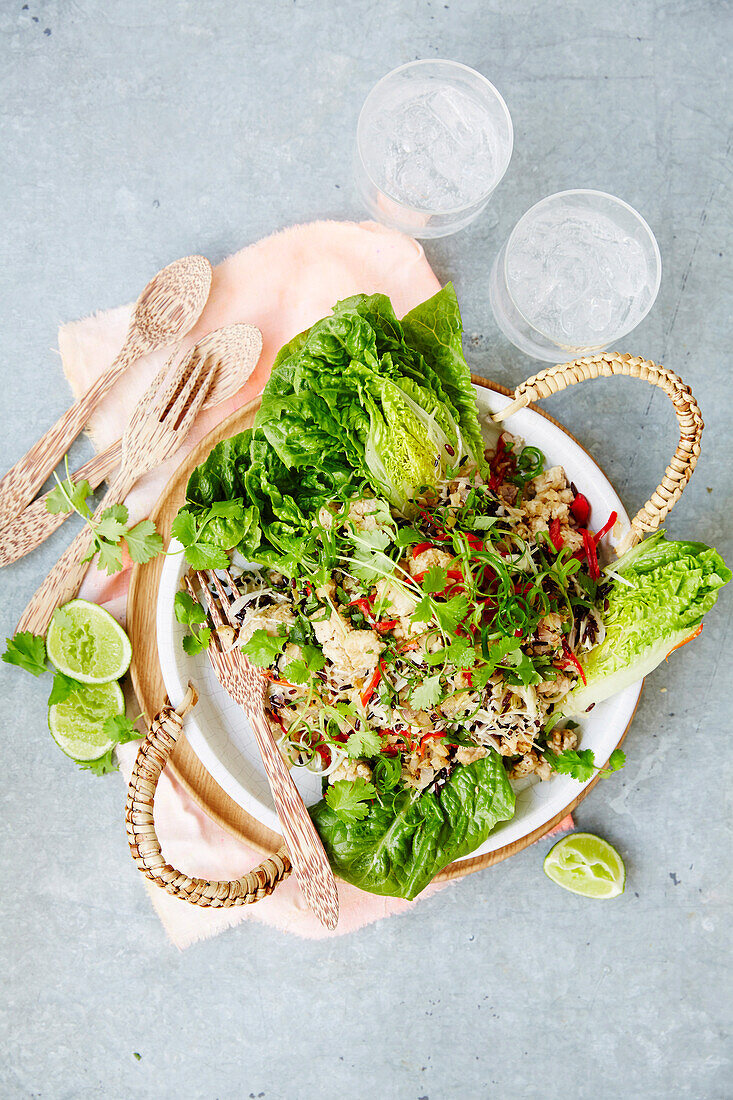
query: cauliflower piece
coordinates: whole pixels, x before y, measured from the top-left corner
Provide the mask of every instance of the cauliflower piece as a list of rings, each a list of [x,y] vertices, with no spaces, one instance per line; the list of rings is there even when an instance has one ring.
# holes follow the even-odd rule
[[[550,468],[536,476],[532,481],[532,486],[537,496],[549,490],[556,490],[558,491],[567,489],[567,482],[565,473],[563,467],[558,465]]]
[[[458,691],[450,696],[440,704],[439,709],[448,719],[455,719],[469,712],[478,705],[478,696],[468,691]]]
[[[325,656],[336,668],[350,675],[367,670],[374,670],[385,645],[372,630],[354,630],[331,602],[331,616],[327,619],[312,621],[317,640],[321,644]]]
[[[449,568],[451,563],[454,559],[453,556],[439,549],[431,548],[426,550],[409,560],[408,567],[410,573],[414,576],[421,574],[432,567],[438,567]]]
[[[562,616],[556,612],[550,612],[541,619],[537,625],[536,634],[538,645],[543,652],[559,648],[561,646],[563,637],[562,632]]]
[[[362,778],[368,781],[372,779],[372,774],[371,769],[368,764],[360,761],[345,759],[340,763],[328,777],[329,784],[332,784],[339,780],[344,780],[352,782],[358,778]]]
[[[550,779],[553,774],[549,764],[535,752],[531,751],[525,755],[510,768],[509,775],[511,779],[519,779],[535,773],[539,779],[544,780]]]
[[[262,628],[270,635],[276,635],[280,625],[284,624],[288,625],[295,622],[295,618],[290,609],[287,605],[279,605],[274,607],[268,607],[248,613],[238,635],[237,644],[242,645],[249,641],[255,631]]]
[[[382,578],[375,584],[378,601],[384,601],[385,609],[389,611],[392,616],[399,618],[409,618],[415,610],[417,602],[401,584],[389,578]]]
[[[559,728],[552,731],[547,740],[547,746],[553,754],[558,754],[564,750],[576,748],[578,741],[578,735],[574,730],[563,728]]]
[[[382,512],[384,507],[382,502],[376,499],[363,499],[352,502],[349,506],[348,519],[356,531],[371,531],[381,527],[382,525],[377,517],[377,513]]]
[[[460,746],[456,749],[455,758],[456,762],[460,764],[467,765],[472,763],[486,756],[487,750],[482,747],[477,747]]]

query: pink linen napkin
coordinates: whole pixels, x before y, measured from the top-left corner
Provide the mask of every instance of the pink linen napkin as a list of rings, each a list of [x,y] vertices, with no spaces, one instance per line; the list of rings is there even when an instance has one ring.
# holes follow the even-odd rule
[[[201,413],[182,449],[166,463],[140,480],[126,500],[133,523],[147,514],[182,457],[220,421],[262,391],[279,347],[328,312],[336,301],[357,293],[383,292],[390,297],[399,317],[440,288],[418,242],[374,223],[318,222],[289,228],[240,251],[215,268],[210,298],[198,325],[183,344],[186,348],[212,329],[238,321],[254,322],[263,332],[263,353],[251,378],[237,394],[222,405]],[[212,821],[168,772],[162,775],[156,794],[156,823],[166,859],[190,875],[220,879],[235,878],[259,864],[261,856]],[[173,898],[144,879],[150,896],[172,942],[181,948],[244,920],[255,920],[310,939],[329,935],[304,905],[293,875],[272,896],[252,906],[214,910],[201,909]],[[123,342],[132,309],[126,305],[62,327],[59,332],[59,347],[66,376],[77,398],[109,366]],[[140,360],[130,368],[89,420],[89,432],[96,449],[103,449],[120,437],[134,406],[169,352],[160,352]],[[340,919],[337,931],[341,935],[386,916],[407,911],[416,903],[376,897],[340,882]],[[111,578],[91,567],[79,594],[106,607],[123,624],[131,564]],[[138,745],[133,743],[120,747],[120,765],[128,778]],[[428,887],[421,898],[443,889],[442,884]],[[572,827],[571,818],[557,828]]]

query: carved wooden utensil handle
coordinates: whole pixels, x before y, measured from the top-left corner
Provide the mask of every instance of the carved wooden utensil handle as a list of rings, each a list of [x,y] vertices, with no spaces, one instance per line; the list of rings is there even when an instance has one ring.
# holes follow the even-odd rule
[[[111,366],[90,388],[41,438],[11,469],[0,481],[0,527],[4,525],[21,513],[56,467],[86,424],[92,411],[122,375],[129,365],[142,355],[144,350],[136,340],[129,340]]]
[[[67,512],[52,513],[47,510],[46,503],[50,494],[46,493],[32,502],[17,516],[0,529],[0,567],[10,564],[36,548],[52,534],[71,514]],[[86,479],[94,491],[121,460],[121,439],[104,451],[97,455],[70,476],[75,485]]]
[[[276,744],[263,710],[254,706],[246,706],[244,710],[254,732],[273,795],[279,820],[299,885],[311,909],[327,928],[332,929],[338,924],[339,901],[333,873],[318,833],[299,792]]]

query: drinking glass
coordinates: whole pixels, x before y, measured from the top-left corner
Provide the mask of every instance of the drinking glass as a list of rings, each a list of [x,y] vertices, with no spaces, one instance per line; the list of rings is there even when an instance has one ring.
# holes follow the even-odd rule
[[[443,237],[464,227],[480,213],[508,167],[513,147],[513,130],[510,115],[502,96],[484,76],[467,66],[448,60],[422,60],[403,65],[384,76],[369,93],[358,119],[355,161],[355,175],[358,192],[371,214],[382,223],[418,238]]]
[[[658,245],[648,224],[635,209],[612,195],[592,190],[567,190],[542,199],[521,218],[495,260],[489,282],[490,301],[498,326],[515,346],[533,358],[551,362],[560,362],[606,349],[637,326],[649,312],[657,296],[661,278],[661,259]]]

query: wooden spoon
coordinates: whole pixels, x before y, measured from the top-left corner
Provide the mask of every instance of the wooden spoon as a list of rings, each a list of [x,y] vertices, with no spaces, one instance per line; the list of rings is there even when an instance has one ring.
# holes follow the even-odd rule
[[[215,369],[210,356],[199,357],[195,346],[174,369],[169,378],[169,363],[161,370],[136,407],[122,439],[122,465],[94,515],[93,522],[98,521],[103,511],[111,505],[122,501],[138,479],[172,455],[183,442],[209,390]],[[55,565],[29,602],[16,629],[44,635],[55,609],[75,596],[88,567],[88,559],[92,544],[92,532],[86,524]]]
[[[218,329],[204,337],[196,346],[197,355],[209,359],[216,370],[209,394],[202,408],[208,408],[220,404],[235,394],[249,378],[259,359],[262,346],[262,334],[256,326],[245,323],[238,323]],[[0,529],[0,567],[14,562],[41,544],[69,517],[70,513],[49,513],[46,508],[48,493],[34,501],[17,516]],[[122,441],[118,440],[79,469],[71,478],[75,485],[86,479],[94,491],[121,461]]]
[[[31,501],[85,425],[92,411],[131,364],[144,355],[174,343],[192,329],[202,312],[209,295],[213,273],[211,265],[204,256],[194,255],[177,260],[160,271],[146,286],[135,305],[123,348],[110,367],[0,481],[0,527],[19,514]]]

